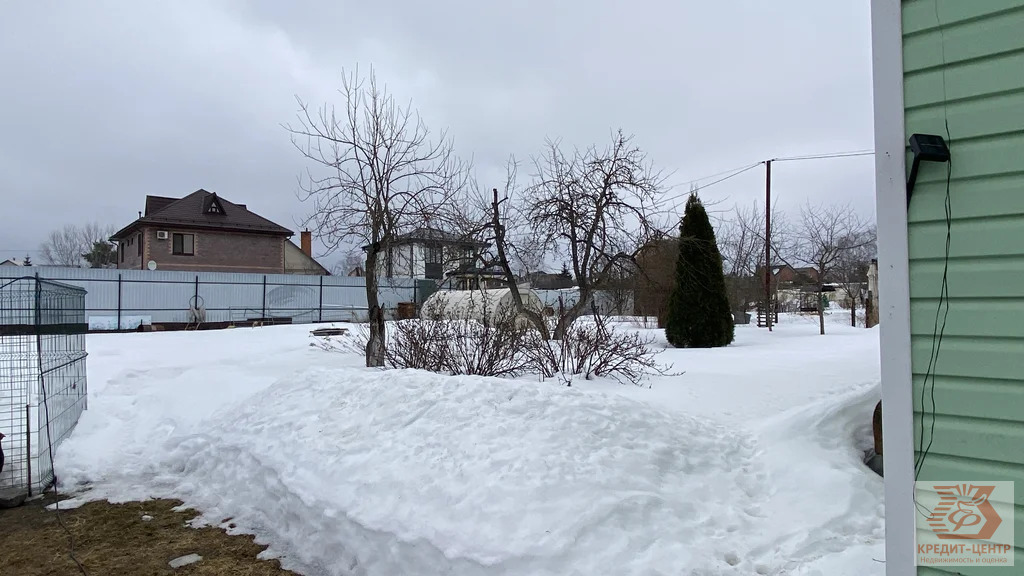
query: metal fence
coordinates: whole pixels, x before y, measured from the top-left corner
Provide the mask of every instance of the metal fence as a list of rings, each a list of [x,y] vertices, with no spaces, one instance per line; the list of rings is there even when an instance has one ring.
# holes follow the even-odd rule
[[[85,336],[87,329],[85,310],[86,291],[81,288],[32,277],[0,280],[0,433],[4,436],[0,441],[5,457],[0,476],[0,491],[8,490],[41,492],[54,481],[52,452],[70,434],[87,405]]]
[[[593,302],[601,313],[607,315],[634,315],[634,296],[632,290],[620,290],[616,291],[606,290],[593,291]],[[550,307],[557,312],[560,306],[568,308],[574,306],[579,299],[579,292],[575,289],[565,289],[563,290],[534,290],[545,306]],[[584,314],[590,314],[588,309]]]
[[[86,299],[86,317],[91,330],[130,330],[147,323],[191,323],[200,315],[203,322],[235,322],[282,319],[295,323],[366,320],[367,312],[364,277],[257,274],[39,267],[34,269],[43,278],[85,288],[88,292]],[[383,308],[393,312],[399,302],[415,301],[417,289],[414,279],[394,279],[381,280],[380,295]],[[0,267],[0,278],[24,275],[26,268]]]

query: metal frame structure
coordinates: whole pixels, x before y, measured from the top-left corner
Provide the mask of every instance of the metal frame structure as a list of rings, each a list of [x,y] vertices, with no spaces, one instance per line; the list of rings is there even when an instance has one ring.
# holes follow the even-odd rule
[[[5,436],[1,444],[6,456],[4,468],[0,474],[0,490],[24,491],[30,495],[46,490],[54,481],[53,450],[71,434],[87,404],[85,289],[42,279],[35,275],[0,281],[0,430]]]

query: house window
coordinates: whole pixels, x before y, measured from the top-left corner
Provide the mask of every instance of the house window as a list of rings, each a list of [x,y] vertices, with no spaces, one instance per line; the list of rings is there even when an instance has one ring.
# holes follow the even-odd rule
[[[439,264],[443,262],[442,249],[439,245],[429,245],[425,247],[425,263],[432,264]]]
[[[138,256],[142,256],[142,247],[143,243],[142,240],[142,236],[140,233],[138,236],[138,246],[137,253],[138,251]]]
[[[172,241],[172,254],[177,255],[194,255],[194,234],[186,234],[174,233]]]
[[[118,250],[120,254],[120,262],[123,263],[124,261],[125,254],[125,250],[126,242],[122,241]]]

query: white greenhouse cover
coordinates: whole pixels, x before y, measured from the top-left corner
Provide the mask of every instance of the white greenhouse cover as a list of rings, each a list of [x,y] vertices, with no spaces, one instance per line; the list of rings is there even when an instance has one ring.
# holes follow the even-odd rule
[[[438,291],[427,298],[421,309],[421,319],[432,319],[439,316],[454,319],[468,319],[484,321],[493,322],[503,313],[514,309],[514,301],[509,288],[486,290]],[[520,294],[526,308],[541,313],[545,307],[537,294],[530,290],[520,290]]]

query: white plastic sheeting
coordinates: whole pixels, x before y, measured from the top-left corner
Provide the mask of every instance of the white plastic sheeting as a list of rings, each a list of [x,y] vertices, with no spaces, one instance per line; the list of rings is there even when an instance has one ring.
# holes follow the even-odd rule
[[[515,305],[510,288],[487,290],[443,291],[433,293],[421,306],[421,317],[426,320],[440,317],[446,319],[474,320],[492,325],[504,314],[514,314]],[[526,308],[541,314],[545,305],[533,290],[520,290],[520,295]]]

